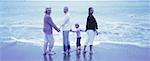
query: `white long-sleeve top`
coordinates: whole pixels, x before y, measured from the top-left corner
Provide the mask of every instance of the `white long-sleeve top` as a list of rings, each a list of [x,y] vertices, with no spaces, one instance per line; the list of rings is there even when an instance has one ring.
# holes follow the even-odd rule
[[[65,15],[62,26],[62,30],[65,31],[69,31],[71,29],[70,18],[69,13],[65,14]]]

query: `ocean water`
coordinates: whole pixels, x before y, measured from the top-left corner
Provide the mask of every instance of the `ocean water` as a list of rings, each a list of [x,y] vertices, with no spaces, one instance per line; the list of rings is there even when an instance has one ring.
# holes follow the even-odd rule
[[[51,7],[52,9],[52,13],[51,15],[55,24],[59,27],[62,23],[63,17],[64,16],[63,9],[64,5],[69,7],[69,12],[71,17],[72,29],[74,29],[74,25],[75,23],[79,23],[81,29],[85,29],[87,16],[88,14],[88,7],[93,7],[94,9],[94,15],[97,21],[98,25],[98,32],[100,32],[100,34],[99,35],[95,37],[94,44],[95,45],[102,43],[108,43],[123,44],[127,44],[139,46],[144,47],[149,47],[150,45],[150,2],[147,0],[142,1],[138,0],[133,0],[135,1],[64,1],[15,1],[0,1],[0,41],[1,43],[6,42],[13,42],[17,41],[21,43],[33,44],[38,46],[42,46],[43,44],[44,39],[44,35],[42,30],[43,24],[44,11],[46,7]],[[59,33],[54,30],[55,45],[57,46],[61,46],[62,44],[62,32],[59,32]],[[76,43],[76,34],[74,33],[70,33],[70,41],[71,45],[75,45]],[[86,32],[82,32],[82,38],[81,40],[82,46],[86,40]]]

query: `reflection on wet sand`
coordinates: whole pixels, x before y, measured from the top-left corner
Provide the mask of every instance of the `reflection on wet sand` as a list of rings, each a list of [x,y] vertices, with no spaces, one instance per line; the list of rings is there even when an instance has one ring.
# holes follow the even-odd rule
[[[64,59],[59,61],[92,61],[92,54],[87,54],[89,53],[83,54],[80,52],[76,52],[75,57],[76,58],[71,58],[71,55],[74,56],[74,54],[64,54],[63,57],[61,57]],[[44,61],[56,61],[54,60],[52,59],[56,56],[52,57],[52,55],[43,55],[44,59]],[[59,58],[56,59],[58,59],[61,58],[60,56]]]
[[[70,61],[70,59],[71,55],[69,53],[68,55],[64,54],[63,61]]]
[[[82,61],[81,58],[81,52],[76,52],[76,61]]]
[[[52,55],[43,55],[44,59],[44,61],[53,61]]]
[[[89,54],[89,57],[88,54],[83,54],[83,61],[92,61],[92,55],[94,54]],[[88,57],[88,58],[87,59],[87,57]]]

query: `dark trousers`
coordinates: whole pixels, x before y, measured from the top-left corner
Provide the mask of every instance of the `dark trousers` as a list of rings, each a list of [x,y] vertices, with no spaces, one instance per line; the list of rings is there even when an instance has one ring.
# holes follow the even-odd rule
[[[78,47],[81,46],[81,42],[80,44],[81,37],[78,37],[76,43],[77,48]]]

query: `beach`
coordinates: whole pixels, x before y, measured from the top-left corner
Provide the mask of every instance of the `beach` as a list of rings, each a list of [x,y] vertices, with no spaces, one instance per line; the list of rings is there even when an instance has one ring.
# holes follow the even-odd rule
[[[43,1],[45,0],[39,1],[41,0],[37,1],[21,0],[23,1],[17,0],[10,1],[8,0],[1,0],[0,3],[0,61],[150,61],[150,27],[150,4],[149,6],[150,1],[148,0],[119,0],[113,1],[109,0],[103,1]],[[94,48],[94,52],[91,56],[89,53],[85,54],[79,53],[81,54],[78,54],[74,51],[69,55],[65,55],[61,52],[63,52],[63,46],[62,48],[63,43],[62,30],[61,28],[61,32],[56,32],[58,31],[53,30],[54,39],[55,42],[53,51],[57,52],[56,53],[56,54],[51,56],[47,55],[48,56],[43,56],[43,47],[44,41],[43,24],[44,12],[46,7],[51,7],[52,11],[51,16],[55,24],[59,27],[62,25],[64,13],[63,14],[63,9],[64,5],[69,7],[69,11],[71,23],[71,29],[75,30],[74,29],[74,24],[79,24],[81,29],[85,30],[86,26],[86,23],[88,15],[88,9],[89,7],[93,7],[94,11],[94,17],[95,17],[98,24],[98,30],[97,30],[100,34],[96,36],[94,42],[93,41]],[[76,34],[71,32],[70,31],[69,37],[70,41],[71,49],[72,50],[75,50],[76,41]],[[82,50],[83,46],[87,40],[87,33],[82,31],[81,35],[82,39],[81,40]]]
[[[54,51],[57,53],[54,55],[52,55],[48,56],[50,55],[44,56],[43,53],[43,47],[37,46],[35,46],[31,44],[24,44],[17,42],[13,42],[11,43],[1,43],[1,47],[0,45],[1,50],[0,54],[1,56],[0,61],[148,61],[150,60],[149,56],[150,58],[150,48],[148,47],[140,47],[132,45],[123,45],[119,44],[103,43],[99,44],[94,46],[93,50],[93,54],[91,55],[88,53],[84,54],[83,55],[82,50],[80,54],[77,54],[76,51],[70,53],[70,55],[65,55],[62,53],[63,49],[62,51],[62,46],[55,46],[53,50]],[[76,47],[72,46],[71,50],[75,50],[75,48]]]

